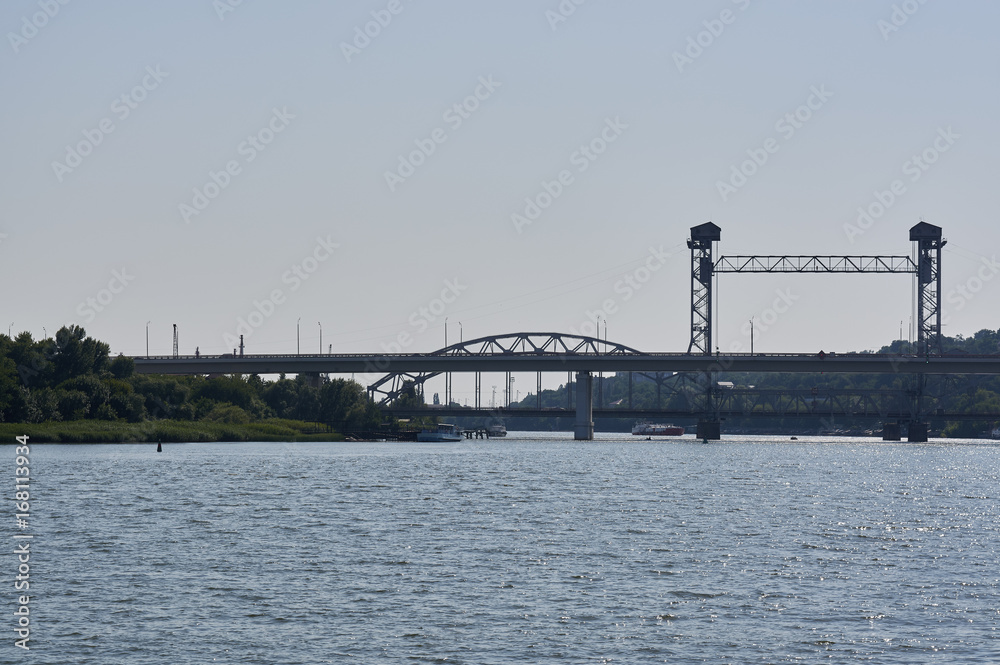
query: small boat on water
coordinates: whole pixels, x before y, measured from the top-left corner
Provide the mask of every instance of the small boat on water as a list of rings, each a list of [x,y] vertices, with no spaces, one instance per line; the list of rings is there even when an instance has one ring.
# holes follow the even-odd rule
[[[489,438],[501,437],[505,437],[507,435],[507,431],[505,425],[499,423],[495,423],[487,426],[487,434]]]
[[[455,425],[442,423],[437,425],[436,429],[427,429],[423,430],[417,434],[417,442],[453,442],[462,441],[464,437],[462,430]]]
[[[655,436],[680,436],[684,434],[684,428],[680,426],[676,426],[671,424],[658,424],[643,422],[635,424],[632,429],[632,435]]]

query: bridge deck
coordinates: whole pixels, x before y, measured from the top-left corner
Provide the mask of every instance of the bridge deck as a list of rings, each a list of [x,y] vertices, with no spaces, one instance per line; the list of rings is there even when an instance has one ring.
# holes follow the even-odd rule
[[[340,374],[357,373],[380,374],[391,372],[616,372],[631,371],[654,372],[694,372],[717,371],[754,372],[959,374],[1000,374],[1000,356],[949,355],[931,356],[867,354],[735,354],[709,356],[674,353],[598,354],[507,353],[487,355],[396,354],[278,355],[248,355],[240,357],[173,356],[133,357],[136,372],[152,374],[272,374],[325,373]]]

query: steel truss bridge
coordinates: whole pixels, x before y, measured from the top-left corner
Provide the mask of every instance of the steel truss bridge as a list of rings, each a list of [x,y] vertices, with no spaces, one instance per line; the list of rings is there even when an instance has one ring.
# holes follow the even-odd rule
[[[445,374],[445,404],[451,403],[451,373],[464,372],[476,374],[475,412],[482,412],[481,373],[505,372],[505,404],[509,404],[512,372],[537,372],[537,396],[541,394],[541,372],[566,372],[576,398],[569,394],[566,412],[576,414],[575,438],[593,438],[593,374],[628,372],[630,405],[633,374],[656,382],[658,397],[663,389],[684,395],[690,410],[645,412],[603,408],[602,381],[598,381],[598,416],[623,417],[650,415],[699,416],[699,437],[718,439],[721,419],[728,417],[877,417],[886,423],[886,438],[898,438],[899,426],[908,424],[910,441],[927,440],[926,418],[930,415],[955,420],[964,416],[943,411],[927,388],[928,375],[1000,374],[1000,356],[945,355],[941,353],[941,250],[946,243],[939,227],[922,222],[910,228],[910,240],[915,243],[914,260],[908,256],[734,255],[713,259],[714,245],[721,237],[721,229],[710,222],[691,228],[691,337],[687,353],[650,353],[598,338],[549,332],[519,332],[464,341],[429,353],[284,355],[240,355],[143,357],[134,358],[136,372],[171,374],[385,374],[367,388],[373,401],[389,411],[403,395],[421,392],[427,380]],[[912,273],[916,282],[918,322],[917,353],[906,355],[858,354],[795,354],[713,353],[712,277],[720,273]],[[715,378],[721,372],[862,373],[913,375],[913,390],[860,392],[825,390],[815,392],[720,389]],[[470,415],[470,410],[445,409],[423,410],[422,414]],[[517,410],[517,415],[560,415],[551,409]],[[975,414],[976,421],[1000,418],[1000,414]],[[895,436],[888,420],[896,420]]]
[[[930,417],[945,421],[992,421],[1000,418],[1000,414],[989,412],[954,412],[935,407],[922,416],[914,412],[912,391],[873,391],[866,393],[854,391],[837,391],[837,395],[810,396],[800,391],[762,391],[737,389],[721,399],[716,412],[723,419],[749,418],[812,419],[833,423],[838,419],[909,422],[918,417]],[[441,406],[415,408],[391,406],[384,407],[385,412],[403,418],[426,416],[511,418],[526,417],[536,418],[573,417],[576,409],[569,407],[549,407],[543,408],[516,406],[498,408]],[[648,419],[663,418],[682,419],[699,418],[704,412],[693,399],[691,408],[672,408],[642,409],[627,407],[593,407],[593,418]]]

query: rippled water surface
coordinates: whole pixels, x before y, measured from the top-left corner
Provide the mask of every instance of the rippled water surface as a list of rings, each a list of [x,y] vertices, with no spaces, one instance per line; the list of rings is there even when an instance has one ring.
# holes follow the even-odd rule
[[[603,435],[595,442],[572,442],[566,434],[512,435],[507,440],[453,444],[169,444],[159,455],[151,445],[32,446],[32,663],[561,663],[638,662],[831,663],[1000,663],[1000,448],[987,444],[888,444],[871,440],[734,438],[707,445],[689,439],[646,442],[627,435]],[[8,618],[0,662],[27,661],[13,646],[13,621]],[[1,446],[6,468],[13,468],[13,446]],[[15,557],[7,554],[4,578],[14,576]]]

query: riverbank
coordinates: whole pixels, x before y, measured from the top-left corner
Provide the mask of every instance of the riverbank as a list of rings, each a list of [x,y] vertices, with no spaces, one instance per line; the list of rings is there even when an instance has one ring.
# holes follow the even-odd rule
[[[28,435],[31,443],[133,443],[172,442],[232,442],[255,441],[278,442],[313,441],[343,441],[343,435],[333,431],[319,431],[317,424],[285,419],[270,419],[246,424],[222,423],[207,421],[157,420],[135,423],[96,420],[52,421],[32,424],[18,423],[0,423],[0,442],[14,442],[16,436]]]

